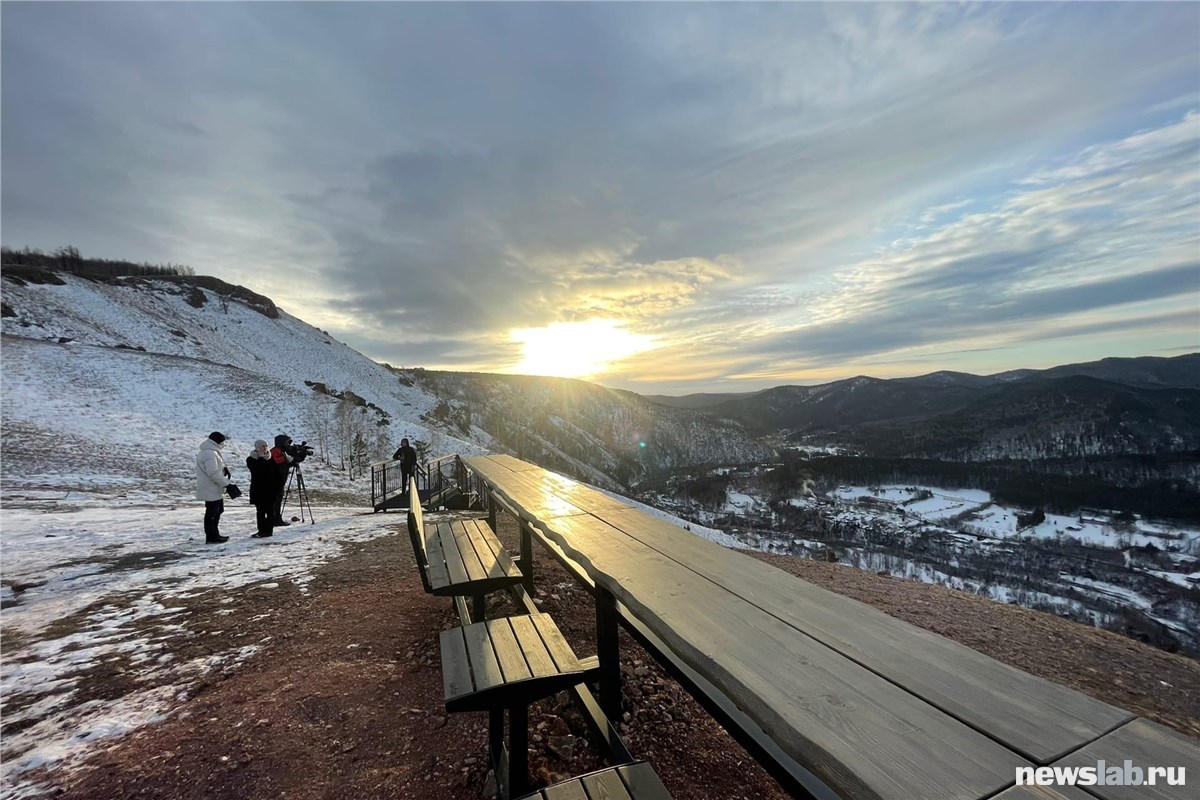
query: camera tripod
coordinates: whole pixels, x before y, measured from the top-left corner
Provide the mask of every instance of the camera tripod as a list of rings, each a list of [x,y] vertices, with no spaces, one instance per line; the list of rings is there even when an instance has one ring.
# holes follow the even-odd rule
[[[313,516],[311,502],[304,480],[300,463],[295,463],[291,467],[281,506],[281,516],[282,509],[286,508],[294,484],[296,488],[300,514],[299,521],[304,522],[305,508],[307,508],[310,525],[316,522]]]

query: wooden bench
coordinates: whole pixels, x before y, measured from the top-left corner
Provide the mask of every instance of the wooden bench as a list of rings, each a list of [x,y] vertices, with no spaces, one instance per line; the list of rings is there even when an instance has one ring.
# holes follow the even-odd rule
[[[671,800],[671,797],[652,768],[644,762],[636,762],[598,771],[550,786],[525,796],[521,800],[631,800]]]
[[[408,516],[408,526],[411,542],[425,591],[434,595],[455,597],[461,619],[465,622],[484,618],[486,593],[509,588],[521,582],[522,573],[486,522],[479,519],[455,520],[426,525],[414,482],[410,489],[411,505]],[[469,613],[462,598],[474,598],[474,610]]]
[[[534,613],[475,622],[442,632],[440,645],[446,710],[450,712],[488,711],[489,715],[489,754],[497,772],[498,781],[506,798],[514,791],[523,791],[528,783],[528,705],[592,678],[598,668],[598,659],[578,659],[548,614]],[[508,714],[509,737],[506,757],[503,745],[504,712]]]

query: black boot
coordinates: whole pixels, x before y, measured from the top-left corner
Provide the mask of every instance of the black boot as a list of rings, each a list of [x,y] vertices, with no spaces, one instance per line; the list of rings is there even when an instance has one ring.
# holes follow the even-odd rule
[[[206,537],[206,544],[217,544],[224,543],[228,541],[229,537],[221,535],[217,535],[216,537]]]

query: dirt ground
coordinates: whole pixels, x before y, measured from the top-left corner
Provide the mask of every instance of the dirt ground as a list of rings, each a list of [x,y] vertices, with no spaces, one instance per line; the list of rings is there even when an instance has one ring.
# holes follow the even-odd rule
[[[270,636],[266,649],[240,666],[208,676],[170,718],[115,741],[72,771],[50,771],[39,776],[60,798],[418,798],[453,800],[491,797],[487,763],[485,714],[444,714],[438,647],[438,632],[457,623],[448,601],[423,594],[401,515],[387,518],[392,533],[347,549],[347,555],[318,569],[306,593],[286,584],[271,592],[268,606],[251,587],[237,592],[234,615],[217,616],[217,603],[193,602],[190,628],[198,634],[181,646],[215,652]],[[779,567],[1017,666],[1195,736],[1200,735],[1200,662],[1045,614],[996,603],[953,590],[858,571],[848,567],[773,556],[759,556]],[[788,795],[643,651],[622,632],[626,719],[619,726],[633,754],[651,762],[676,800],[783,798]],[[588,742],[589,731],[564,695],[538,703],[530,712],[530,764],[537,780],[548,783],[605,766]],[[588,596],[550,557],[536,553],[540,607],[551,613],[580,656],[594,654],[594,612]],[[516,542],[513,521],[502,516],[501,539]],[[496,601],[488,615],[505,613],[507,603]],[[103,697],[106,681],[98,677],[94,691]]]

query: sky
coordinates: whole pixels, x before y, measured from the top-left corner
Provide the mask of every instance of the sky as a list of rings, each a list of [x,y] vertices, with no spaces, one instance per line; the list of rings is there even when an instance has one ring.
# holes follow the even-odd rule
[[[1200,4],[534,3],[4,3],[0,12],[0,223],[5,247],[78,247],[84,255],[178,264],[249,287],[376,360],[400,366],[577,376],[644,393],[739,391],[867,374],[885,378],[950,369],[984,374],[1120,356],[1175,355],[1200,350]]]

